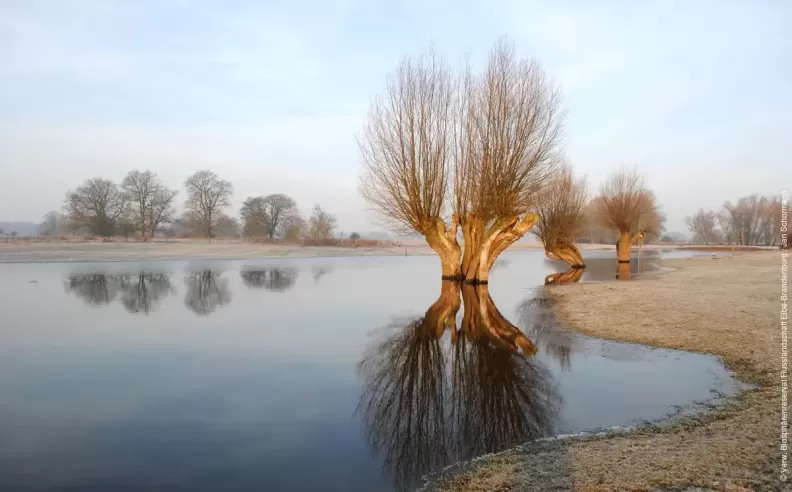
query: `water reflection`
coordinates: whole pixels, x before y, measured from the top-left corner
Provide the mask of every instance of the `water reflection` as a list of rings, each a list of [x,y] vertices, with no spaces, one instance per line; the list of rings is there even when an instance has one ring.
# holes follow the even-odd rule
[[[618,262],[617,267],[617,271],[616,278],[620,280],[632,280],[632,269],[630,263],[624,263]]]
[[[314,280],[318,282],[322,277],[334,271],[333,267],[329,266],[318,266],[320,267],[315,267],[311,269],[313,276]]]
[[[583,281],[606,281],[616,279],[629,280],[639,277],[643,274],[661,270],[662,251],[654,250],[647,250],[640,252],[635,252],[629,263],[619,263],[611,251],[588,251],[585,259],[586,267],[579,271],[572,270],[562,271],[561,268],[568,268],[567,264],[563,262],[545,259],[545,263],[554,267],[558,272],[545,276],[545,285],[560,285]]]
[[[199,315],[208,315],[215,311],[218,306],[221,306],[229,303],[231,299],[231,295],[228,285],[227,279],[221,277],[221,273],[209,269],[205,269],[186,277],[185,282],[187,289],[184,303],[190,310]]]
[[[544,352],[552,357],[558,362],[562,370],[571,370],[571,356],[574,352],[579,341],[579,337],[564,328],[558,320],[553,305],[552,298],[540,295],[527,298],[518,306],[516,313],[521,327],[524,331]]]
[[[504,449],[552,433],[556,413],[561,402],[547,370],[532,358],[535,348],[531,341],[496,308],[486,286],[461,286],[444,280],[440,297],[426,312],[423,317],[396,323],[386,328],[384,336],[366,354],[359,367],[365,385],[358,408],[371,449],[383,458],[385,470],[399,488],[407,488],[419,477],[450,462]],[[464,302],[462,324],[457,328],[457,314]],[[450,330],[450,344],[442,335]]]
[[[154,311],[158,306],[160,301],[175,291],[172,287],[169,275],[162,273],[141,272],[136,275],[126,275],[120,276],[119,282],[122,292],[121,302],[129,312],[136,313],[140,312],[148,314]]]
[[[69,277],[66,287],[66,291],[72,293],[81,298],[87,303],[91,305],[99,306],[108,304],[115,299],[118,289],[118,283],[114,276],[102,274],[74,274]]]
[[[544,281],[545,285],[563,285],[573,283],[580,281],[584,271],[584,268],[571,268],[564,272],[557,272],[546,276]]]
[[[240,276],[247,287],[257,289],[266,289],[271,291],[282,292],[292,288],[295,284],[298,274],[298,270],[293,268],[247,268],[240,271]]]
[[[118,274],[110,275],[101,273],[79,274],[73,274],[69,276],[66,287],[67,292],[73,293],[84,300],[87,304],[98,306],[106,305],[113,301],[121,291],[121,302],[129,312],[149,314],[157,308],[161,300],[174,292],[169,275],[165,273],[149,272],[142,271],[137,274]]]

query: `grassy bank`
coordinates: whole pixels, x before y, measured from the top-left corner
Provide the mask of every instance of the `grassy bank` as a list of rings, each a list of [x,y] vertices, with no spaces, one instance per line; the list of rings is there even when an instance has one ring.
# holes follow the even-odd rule
[[[720,355],[739,378],[760,386],[733,399],[725,407],[691,418],[684,418],[667,428],[648,427],[625,433],[532,444],[470,465],[463,473],[441,480],[438,489],[457,492],[507,490],[534,491],[625,491],[692,490],[764,491],[781,490],[777,470],[779,466],[780,387],[777,376],[780,369],[779,284],[780,252],[762,252],[715,259],[704,257],[664,262],[678,270],[643,281],[558,286],[547,290],[557,303],[561,319],[572,328],[592,336]]]

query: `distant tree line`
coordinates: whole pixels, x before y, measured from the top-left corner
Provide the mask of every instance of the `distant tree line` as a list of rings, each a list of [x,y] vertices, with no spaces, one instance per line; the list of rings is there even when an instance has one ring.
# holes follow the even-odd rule
[[[102,237],[135,235],[148,239],[159,233],[169,237],[186,236],[212,238],[244,235],[253,238],[269,238],[329,240],[333,238],[333,232],[336,226],[336,218],[317,205],[307,220],[300,215],[296,202],[285,194],[276,194],[247,198],[242,205],[239,219],[226,214],[233,192],[233,185],[209,170],[201,170],[188,177],[184,183],[186,195],[181,215],[177,215],[176,204],[179,191],[168,188],[154,172],[133,170],[119,183],[99,177],[87,180],[80,186],[66,193],[62,210],[54,210],[46,213],[39,227],[39,235],[89,234]]]
[[[694,214],[684,218],[685,222],[693,236],[693,242],[706,244],[719,243],[739,245],[768,246],[774,246],[780,244],[780,238],[781,214],[782,210],[780,197],[776,196],[772,197],[753,195],[740,198],[735,202],[726,201],[719,211],[701,209]]]

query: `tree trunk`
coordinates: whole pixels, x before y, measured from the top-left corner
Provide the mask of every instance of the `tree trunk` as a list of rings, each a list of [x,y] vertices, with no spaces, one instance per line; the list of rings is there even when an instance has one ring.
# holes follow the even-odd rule
[[[466,219],[463,225],[464,251],[461,273],[467,283],[478,284],[484,284],[488,282],[488,274],[498,256],[509,246],[525,234],[537,220],[538,216],[532,213],[527,213],[521,220],[518,216],[498,220],[490,227],[486,228],[483,220],[471,214]]]
[[[446,229],[444,220],[438,218],[435,223],[426,228],[425,238],[428,244],[438,255],[441,261],[442,278],[445,280],[458,280],[462,279],[462,275],[460,263],[461,257],[461,250],[456,238],[458,226],[458,220],[455,216],[450,227]]]
[[[545,252],[547,257],[551,259],[565,261],[574,269],[580,269],[585,268],[584,260],[577,246],[571,243],[564,243],[555,245],[546,246]]]
[[[488,263],[488,271],[491,269],[496,259],[502,252],[527,233],[539,219],[538,215],[534,213],[528,212],[522,219],[513,226],[502,233],[494,242]]]
[[[631,256],[631,247],[634,242],[643,236],[642,231],[631,235],[629,232],[621,231],[616,245],[617,251],[617,258],[620,263],[629,263]]]
[[[480,248],[481,237],[484,233],[484,226],[483,221],[471,213],[467,216],[462,224],[462,228],[464,244],[464,250],[462,260],[461,272],[466,278],[468,273],[471,269],[471,264]]]

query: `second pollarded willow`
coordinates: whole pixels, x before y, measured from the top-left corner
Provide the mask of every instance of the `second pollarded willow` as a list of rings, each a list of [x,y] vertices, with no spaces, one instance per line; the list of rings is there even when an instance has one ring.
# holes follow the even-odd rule
[[[391,231],[422,234],[441,260],[443,278],[485,283],[496,258],[507,248],[530,230],[539,217],[534,211],[538,194],[556,171],[559,152],[561,119],[559,97],[535,61],[518,58],[512,46],[502,43],[491,51],[486,68],[479,74],[468,69],[455,74],[433,55],[405,59],[388,79],[385,92],[372,105],[360,142],[364,166],[361,182],[361,192]]]

